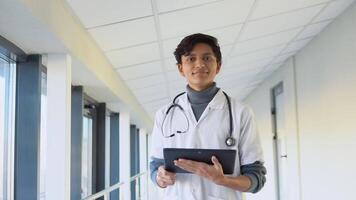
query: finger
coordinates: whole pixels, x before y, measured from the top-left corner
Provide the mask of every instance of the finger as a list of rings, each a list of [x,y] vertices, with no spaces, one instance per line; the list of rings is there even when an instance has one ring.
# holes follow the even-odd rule
[[[173,181],[173,183],[176,179],[176,177],[174,176],[170,176],[158,175],[160,179],[161,179],[165,181]]]
[[[165,183],[170,185],[174,184],[175,180],[175,178],[168,177],[162,176],[158,176],[157,179]]]
[[[211,158],[213,164],[214,164],[215,167],[222,168],[222,166],[218,160],[215,156],[212,156],[212,160]]]
[[[196,165],[189,162],[184,161],[179,159],[180,160],[178,160],[174,162],[177,167],[178,165],[178,167],[190,172],[195,173],[197,167]]]
[[[165,169],[163,166],[160,166],[158,170],[158,174],[162,175],[163,176],[167,176],[175,178],[176,177],[176,173],[170,172],[166,170]]]

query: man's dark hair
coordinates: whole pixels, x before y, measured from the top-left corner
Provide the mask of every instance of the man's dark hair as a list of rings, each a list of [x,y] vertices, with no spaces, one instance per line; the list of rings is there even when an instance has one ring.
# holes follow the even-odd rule
[[[217,63],[221,63],[222,56],[221,54],[220,47],[216,38],[212,36],[200,33],[196,33],[185,37],[178,45],[174,53],[175,59],[176,57],[177,64],[182,64],[181,56],[188,56],[191,52],[196,44],[201,43],[207,44],[211,47],[214,54],[217,59]]]

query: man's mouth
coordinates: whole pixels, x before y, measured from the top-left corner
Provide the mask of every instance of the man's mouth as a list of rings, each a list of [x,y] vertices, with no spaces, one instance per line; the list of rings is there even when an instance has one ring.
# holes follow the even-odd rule
[[[192,72],[193,75],[200,74],[207,74],[210,72],[206,71],[195,71],[197,72]]]

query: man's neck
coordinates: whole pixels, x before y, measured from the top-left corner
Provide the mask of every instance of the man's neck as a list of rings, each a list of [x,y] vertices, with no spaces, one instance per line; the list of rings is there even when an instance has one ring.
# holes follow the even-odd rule
[[[195,91],[200,92],[205,90],[209,88],[214,85],[214,82],[208,84],[207,85],[201,86],[200,86],[189,84],[188,84],[191,89]]]

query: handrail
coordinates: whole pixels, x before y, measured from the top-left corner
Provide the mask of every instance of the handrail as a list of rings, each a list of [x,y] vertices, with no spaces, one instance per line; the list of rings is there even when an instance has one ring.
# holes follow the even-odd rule
[[[120,188],[120,187],[126,183],[132,183],[130,182],[134,181],[142,176],[148,172],[146,171],[141,173],[134,175],[136,176],[129,177],[131,178],[127,181],[125,181],[119,182],[101,191],[84,198],[83,200],[94,200],[100,197],[104,197],[104,199],[107,199],[107,195],[111,192],[115,190]],[[138,184],[137,182],[136,185]]]

